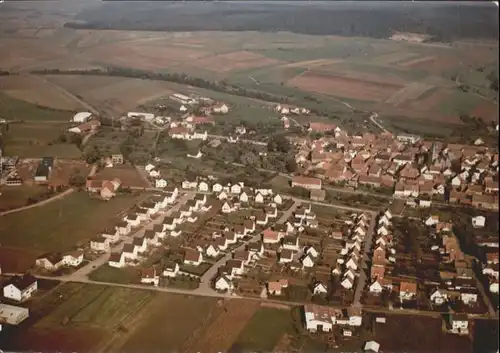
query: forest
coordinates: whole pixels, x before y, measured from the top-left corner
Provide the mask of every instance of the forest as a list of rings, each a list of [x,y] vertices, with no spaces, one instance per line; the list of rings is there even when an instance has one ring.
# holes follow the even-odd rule
[[[420,33],[430,35],[433,41],[449,41],[467,38],[498,39],[498,11],[494,4],[485,2],[476,4],[455,2],[451,3],[413,2],[378,2],[374,1],[360,2],[271,2],[253,1],[233,2],[215,1],[195,2],[127,1],[127,6],[121,5],[122,0],[111,0],[103,3],[97,7],[85,10],[76,16],[75,21],[65,23],[68,28],[170,31],[258,31],[269,32],[286,31],[304,34],[325,35],[361,36],[379,38],[388,38],[396,31]]]

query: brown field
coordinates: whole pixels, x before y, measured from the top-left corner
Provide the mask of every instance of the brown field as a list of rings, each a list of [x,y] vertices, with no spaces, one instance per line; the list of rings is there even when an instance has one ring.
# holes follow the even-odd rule
[[[472,111],[471,116],[477,117],[481,117],[484,120],[490,122],[497,122],[499,117],[498,110],[498,105],[493,102],[487,101],[482,101],[484,102],[479,105]]]
[[[90,167],[84,161],[70,160],[55,160],[54,167],[50,179],[50,183],[53,185],[69,185],[69,180],[72,175],[80,175],[86,178],[90,171]]]
[[[41,254],[38,252],[33,252],[29,250],[18,248],[12,247],[0,246],[0,250],[1,268],[3,273],[24,273],[34,265],[36,258]]]
[[[218,316],[197,336],[195,340],[185,347],[184,352],[206,352],[211,353],[228,351],[236,340],[240,333],[259,307],[258,301],[247,301],[243,302],[238,300],[230,300],[224,302],[224,308],[218,308]]]
[[[385,99],[393,94],[402,87],[394,84],[372,82],[346,77],[312,73],[307,73],[293,78],[287,82],[287,85],[299,88],[306,91],[310,91],[322,94],[330,95],[361,100],[377,102]]]
[[[75,110],[82,109],[82,107],[76,100],[72,99],[55,88],[54,86],[48,85],[41,79],[36,76],[29,76],[17,75],[15,76],[8,76],[0,77],[0,90],[10,96],[17,99],[26,101],[30,103],[52,108],[64,110]]]
[[[411,108],[416,110],[423,111],[428,111],[432,110],[436,108],[444,101],[454,93],[449,90],[443,89],[439,89],[426,98],[409,103]]]
[[[455,68],[459,65],[459,58],[451,56],[447,56],[441,55],[443,56],[432,57],[427,60],[423,60],[418,62],[414,62],[409,65],[406,63],[405,67],[410,67],[413,69],[419,69],[424,70],[430,73],[436,74],[440,74],[447,70],[451,70]]]
[[[115,166],[112,168],[105,168],[101,170],[96,174],[94,178],[98,180],[111,180],[115,178],[120,179],[123,185],[127,187],[147,187],[149,186],[145,181],[140,175],[136,168],[130,165],[122,165],[120,166]]]
[[[151,301],[143,310],[143,318],[127,338],[121,347],[115,345],[116,351],[144,352],[151,352],[160,350],[166,352],[179,351],[184,344],[198,327],[203,326],[215,308],[217,300],[213,298],[195,298],[181,295],[161,294]]]
[[[16,186],[5,186],[0,189],[0,212],[18,208],[21,207],[26,206],[30,197],[36,197],[45,194],[47,191],[47,187],[39,185],[30,185],[25,183],[24,185]],[[32,178],[32,175],[29,175],[29,178]],[[29,183],[29,179],[27,182]]]
[[[169,95],[174,92],[169,88],[168,83],[150,80],[133,79],[118,77],[86,76],[55,75],[47,76],[48,80],[66,89],[72,93],[80,96],[85,100],[97,108],[111,114],[120,114],[133,109],[138,105],[159,97]]]
[[[61,352],[90,352],[96,344],[98,342],[106,336],[100,329],[86,328],[41,329],[32,327],[13,337],[8,344],[18,351]]]
[[[403,103],[408,100],[416,100],[421,96],[427,91],[433,88],[433,86],[417,82],[416,82],[404,87],[386,100],[386,103],[391,104],[397,106]]]
[[[14,39],[3,37],[0,43],[0,51],[2,54],[0,57],[0,67],[4,69],[14,69],[34,65],[36,65],[42,61],[47,60],[53,60],[58,58],[62,58],[68,53],[65,49],[54,45],[50,46],[47,45],[38,39],[32,38],[16,38]]]
[[[202,58],[193,62],[193,65],[201,68],[206,69],[220,73],[252,68],[274,65],[282,63],[281,61],[264,57],[264,56],[254,53],[246,51],[239,51],[230,53],[211,56]]]
[[[97,61],[112,63],[121,66],[146,70],[156,70],[165,69],[173,65],[181,64],[195,60],[211,54],[209,52],[201,50],[172,45],[168,42],[154,40],[154,44],[137,42],[132,44],[127,42],[108,45],[91,49],[86,53],[90,58]]]

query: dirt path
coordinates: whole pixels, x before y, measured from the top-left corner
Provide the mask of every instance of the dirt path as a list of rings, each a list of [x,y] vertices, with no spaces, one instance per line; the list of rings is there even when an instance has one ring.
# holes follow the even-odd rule
[[[67,190],[48,199],[46,199],[37,203],[6,211],[0,213],[0,217],[5,215],[22,211],[36,207],[42,206],[53,201],[60,199],[67,196],[72,193],[75,190],[71,188]]]

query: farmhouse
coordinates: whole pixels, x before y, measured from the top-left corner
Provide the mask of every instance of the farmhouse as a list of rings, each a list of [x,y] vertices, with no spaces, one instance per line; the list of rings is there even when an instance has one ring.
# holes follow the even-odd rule
[[[308,189],[314,189],[318,190],[321,189],[321,185],[322,185],[321,179],[299,176],[294,176],[293,178],[292,176],[292,181],[291,186],[294,187],[300,187]]]
[[[88,112],[79,112],[75,114],[71,120],[73,122],[79,123],[83,123],[91,119],[92,117],[92,113]]]
[[[30,275],[26,275],[22,276],[15,276],[11,278],[8,282],[6,282],[3,288],[3,293],[4,297],[18,302],[22,302],[32,297],[33,294],[37,291],[38,287],[37,279]]]

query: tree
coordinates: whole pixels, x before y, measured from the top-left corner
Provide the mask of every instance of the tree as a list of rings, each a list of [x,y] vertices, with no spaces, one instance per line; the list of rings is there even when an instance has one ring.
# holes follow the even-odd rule
[[[85,177],[81,175],[77,174],[73,174],[75,175],[70,176],[69,181],[69,185],[76,187],[81,187],[85,185],[86,181]]]
[[[291,173],[295,172],[297,169],[297,164],[294,158],[288,158],[286,162],[285,167],[288,172]]]

